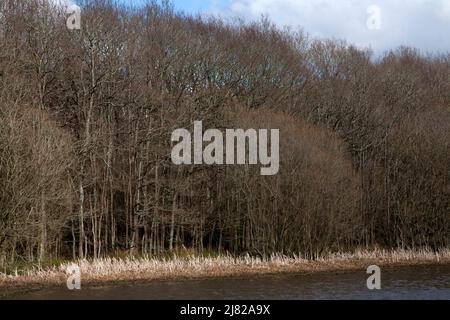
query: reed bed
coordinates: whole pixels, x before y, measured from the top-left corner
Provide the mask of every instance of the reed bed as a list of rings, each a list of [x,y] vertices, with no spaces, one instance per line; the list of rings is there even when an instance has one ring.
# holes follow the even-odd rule
[[[118,258],[104,258],[92,260],[81,260],[44,269],[36,267],[25,271],[18,271],[11,275],[0,273],[0,288],[28,288],[52,285],[65,285],[67,277],[67,268],[74,263],[80,267],[83,285],[111,284],[122,281],[148,281],[158,279],[238,276],[251,275],[260,275],[278,273],[293,273],[347,270],[365,268],[371,264],[382,266],[416,265],[423,264],[450,264],[450,249],[434,252],[430,250],[378,250],[360,250],[350,253],[337,253],[325,255],[313,260],[306,259],[300,255],[288,256],[276,254],[266,258],[252,257],[248,255],[236,257],[228,254],[215,257],[208,257],[191,254],[179,256],[175,255],[170,258],[157,258],[149,256]]]

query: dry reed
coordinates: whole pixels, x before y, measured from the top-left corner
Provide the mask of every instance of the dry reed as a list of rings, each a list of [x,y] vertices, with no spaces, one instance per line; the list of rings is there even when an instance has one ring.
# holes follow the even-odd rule
[[[74,262],[80,267],[82,275],[82,283],[90,285],[112,283],[120,281],[142,281],[158,279],[212,277],[222,277],[244,275],[258,275],[274,273],[291,273],[348,270],[364,268],[372,264],[383,266],[415,265],[424,264],[450,264],[450,249],[434,252],[430,250],[418,250],[414,251],[402,250],[358,250],[352,253],[338,253],[326,255],[314,260],[309,260],[299,256],[290,257],[279,254],[264,258],[245,256],[236,257],[229,255],[224,255],[216,257],[206,257],[195,255],[176,256],[169,258],[137,257],[117,258],[105,258],[93,260],[82,260]],[[28,288],[40,286],[65,284],[67,277],[66,270],[71,263],[66,263],[59,266],[45,269],[35,268],[12,275],[0,274],[0,288]]]

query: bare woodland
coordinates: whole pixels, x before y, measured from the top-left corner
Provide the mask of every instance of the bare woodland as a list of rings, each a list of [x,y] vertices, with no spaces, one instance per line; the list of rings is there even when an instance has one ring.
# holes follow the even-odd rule
[[[373,247],[414,249],[425,247],[437,250],[450,246],[450,53],[425,55],[412,48],[402,47],[375,58],[372,52],[338,41],[312,39],[303,31],[281,30],[264,19],[257,23],[232,22],[175,13],[170,3],[149,2],[142,8],[128,8],[106,0],[82,2],[82,30],[68,30],[64,10],[41,0],[0,0],[0,266],[18,263],[39,263],[56,259],[97,258],[120,253],[157,255],[186,249],[202,252],[246,253],[262,256],[273,253],[300,254],[313,258],[323,253]],[[260,176],[258,166],[173,166],[170,157],[172,131],[177,128],[190,128],[195,120],[202,120],[205,128],[280,128],[280,172],[274,176]]]

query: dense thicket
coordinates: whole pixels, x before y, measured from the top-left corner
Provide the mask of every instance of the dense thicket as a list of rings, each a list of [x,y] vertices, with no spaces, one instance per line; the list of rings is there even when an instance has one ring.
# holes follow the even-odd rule
[[[97,257],[123,250],[156,254],[181,248],[266,254],[273,252],[300,253],[313,257],[323,252],[373,245],[408,248],[426,246],[438,249],[450,245],[450,54],[425,56],[410,48],[400,48],[376,59],[370,52],[341,42],[309,39],[303,32],[281,31],[265,20],[255,24],[233,23],[176,14],[168,3],[159,4],[152,2],[138,9],[125,8],[107,1],[87,1],[82,4],[82,30],[68,30],[64,12],[42,0],[2,0],[0,8],[0,265],[20,260],[41,261],[54,257]],[[280,128],[281,168],[277,176],[259,176],[259,166],[175,166],[170,161],[171,133],[176,128],[191,128],[194,120],[202,120],[204,128]]]

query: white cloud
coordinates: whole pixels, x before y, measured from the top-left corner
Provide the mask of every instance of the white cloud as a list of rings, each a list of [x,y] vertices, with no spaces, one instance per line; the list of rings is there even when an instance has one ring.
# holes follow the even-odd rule
[[[71,14],[78,10],[82,10],[81,9],[78,5],[77,6],[73,0],[49,0],[50,2],[63,9],[64,11],[65,9],[66,14]]]
[[[51,2],[58,5],[68,7],[69,5],[73,5],[73,1],[69,0],[50,0],[50,2]]]
[[[450,51],[450,0],[230,0],[226,4],[212,12],[228,16],[239,16],[247,20],[252,19],[258,19],[263,15],[269,16],[279,26],[303,27],[306,32],[316,37],[344,39],[351,43],[364,47],[371,47],[378,52],[404,45],[414,46],[426,52]],[[367,8],[372,5],[377,5],[381,10],[381,29],[368,29],[367,24],[368,15]]]

